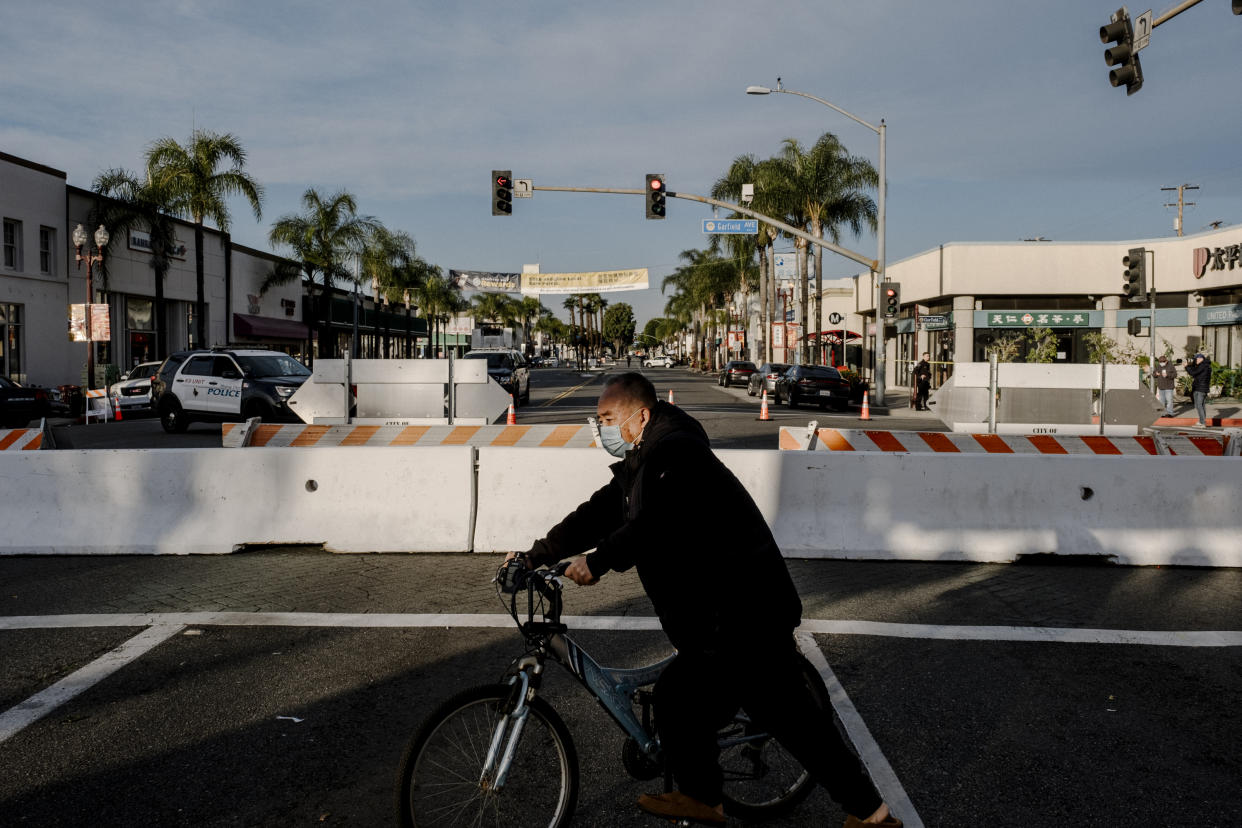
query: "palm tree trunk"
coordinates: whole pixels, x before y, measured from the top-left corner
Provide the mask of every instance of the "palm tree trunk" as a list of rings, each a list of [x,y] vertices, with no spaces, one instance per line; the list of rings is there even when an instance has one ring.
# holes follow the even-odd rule
[[[201,217],[196,217],[194,228],[195,238],[196,293],[196,347],[201,348],[208,347],[205,313],[206,309],[205,286],[204,235],[204,228]]]
[[[803,331],[800,350],[801,357],[800,361],[805,364],[810,362],[809,336],[811,324],[809,313],[809,290],[807,290],[808,274],[808,254],[806,241],[798,239],[796,244],[798,268],[798,277],[801,288],[801,315],[803,323]]]
[[[759,274],[760,284],[759,284],[761,308],[760,319],[761,328],[758,342],[760,363],[771,361],[770,333],[771,327],[768,283],[767,278],[768,260],[765,246],[761,245],[758,248],[760,273]]]
[[[815,245],[815,293],[816,347],[815,364],[822,364],[827,362],[824,352],[824,344],[822,340],[823,325],[822,302],[822,283],[823,249],[822,245]],[[823,239],[823,223],[815,220],[813,236]]]
[[[164,284],[166,269],[158,267],[155,271],[154,302],[154,324],[156,339],[155,359],[163,360],[168,353],[167,344],[167,332]]]

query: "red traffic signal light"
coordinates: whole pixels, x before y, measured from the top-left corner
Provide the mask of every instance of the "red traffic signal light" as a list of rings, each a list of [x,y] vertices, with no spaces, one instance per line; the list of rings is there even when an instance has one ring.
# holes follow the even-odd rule
[[[492,170],[492,215],[512,215],[513,181],[510,170]]]
[[[646,196],[646,208],[645,215],[647,219],[664,219],[666,211],[665,207],[666,195],[664,176],[660,174],[646,174],[647,185]]]
[[[900,294],[900,284],[893,282],[884,282],[884,290],[883,288],[884,300],[882,309],[882,314],[885,319],[895,319],[899,316],[901,303]]]

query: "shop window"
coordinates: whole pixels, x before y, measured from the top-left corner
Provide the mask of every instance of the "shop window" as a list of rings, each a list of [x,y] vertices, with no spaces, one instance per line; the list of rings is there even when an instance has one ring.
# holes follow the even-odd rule
[[[23,362],[23,306],[18,304],[0,304],[0,373],[18,382],[26,382],[26,375]]]

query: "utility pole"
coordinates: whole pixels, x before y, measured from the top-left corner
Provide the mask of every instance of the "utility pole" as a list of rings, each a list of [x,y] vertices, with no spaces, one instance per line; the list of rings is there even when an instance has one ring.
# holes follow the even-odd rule
[[[1177,217],[1175,223],[1175,229],[1178,237],[1183,237],[1183,210],[1184,206],[1196,206],[1193,202],[1184,202],[1184,190],[1196,190],[1200,188],[1196,185],[1183,184],[1177,187],[1169,187],[1161,188],[1162,191],[1177,191],[1178,195],[1176,204],[1167,203],[1163,206],[1167,207],[1177,206],[1178,210]]]

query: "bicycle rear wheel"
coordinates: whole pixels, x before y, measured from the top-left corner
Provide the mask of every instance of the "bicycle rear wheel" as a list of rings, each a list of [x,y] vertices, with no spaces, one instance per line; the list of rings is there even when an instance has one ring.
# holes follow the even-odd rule
[[[743,712],[739,712],[732,722],[720,731],[719,740],[721,745],[720,762],[724,779],[723,795],[727,814],[741,818],[762,819],[775,817],[790,810],[810,794],[816,783],[798,760],[773,738],[760,731]],[[797,654],[802,674],[819,710],[831,710],[829,695],[817,670],[803,655]]]
[[[482,778],[482,771],[496,725],[513,690],[504,684],[471,688],[448,699],[422,724],[408,746],[401,764],[397,801],[399,825],[407,827],[486,825],[555,828],[569,823],[576,805],[579,776],[576,752],[569,731],[551,706],[538,696],[529,702],[527,718],[503,788],[497,792],[492,786],[492,777]]]

